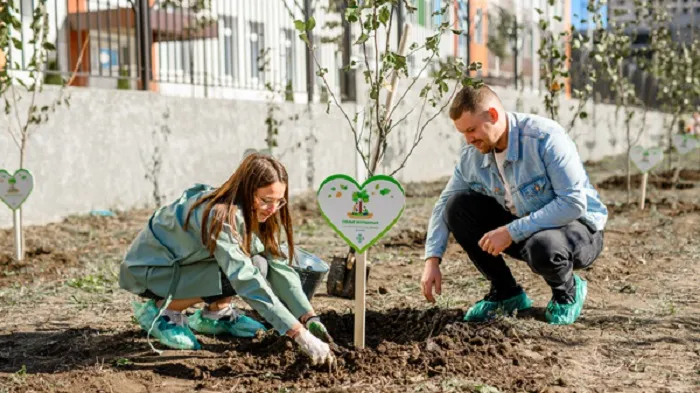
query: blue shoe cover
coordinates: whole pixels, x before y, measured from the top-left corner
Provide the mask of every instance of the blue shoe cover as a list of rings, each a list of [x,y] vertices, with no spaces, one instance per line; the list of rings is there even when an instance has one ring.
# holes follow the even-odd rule
[[[561,304],[553,300],[555,299],[550,300],[545,313],[546,320],[551,324],[566,325],[574,323],[580,315],[587,295],[587,282],[576,275],[574,275],[574,279],[576,288],[574,302],[569,304]]]
[[[258,330],[267,330],[263,324],[245,315],[236,315],[233,320],[229,319],[220,320],[208,318],[202,316],[202,310],[200,309],[187,318],[189,325],[194,331],[205,334],[218,335],[228,333],[236,337],[247,338],[254,337]]]
[[[169,322],[156,305],[154,300],[150,300],[144,303],[134,302],[132,304],[136,318],[141,328],[148,332],[148,341],[152,349],[159,353],[162,352],[155,349],[150,342],[150,335],[154,336],[164,345],[172,349],[193,350],[199,350],[201,346],[192,332],[187,325],[181,325]]]
[[[466,313],[463,320],[467,322],[482,322],[494,318],[500,310],[506,315],[510,315],[517,310],[523,310],[531,308],[533,303],[524,291],[517,295],[501,301],[497,301],[481,300],[471,307]]]

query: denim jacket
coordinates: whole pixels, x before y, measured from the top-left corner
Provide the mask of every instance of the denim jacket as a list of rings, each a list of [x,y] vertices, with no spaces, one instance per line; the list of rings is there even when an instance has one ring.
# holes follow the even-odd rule
[[[574,143],[559,124],[549,119],[534,115],[508,112],[508,144],[504,170],[518,218],[506,226],[514,242],[521,242],[540,230],[564,226],[575,220],[579,220],[594,231],[602,230],[606,224],[608,213],[597,192],[590,182]],[[505,208],[505,189],[493,153],[484,155],[473,146],[467,145],[462,150],[455,170],[434,206],[429,224],[425,248],[425,258],[434,257],[441,258],[446,248],[449,232],[443,217],[443,213],[446,203],[451,196],[460,193],[478,193],[494,198]]]

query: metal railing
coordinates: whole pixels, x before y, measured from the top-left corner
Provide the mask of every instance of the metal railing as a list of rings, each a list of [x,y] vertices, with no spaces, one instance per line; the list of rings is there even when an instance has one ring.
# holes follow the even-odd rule
[[[303,19],[305,10],[297,5],[309,2],[288,0],[289,8],[278,0],[49,0],[46,5],[49,16],[49,41],[57,46],[46,65],[46,83],[126,89],[168,90],[173,93],[191,86],[262,91],[271,89],[292,94],[307,91],[308,65],[304,43],[298,39],[290,12],[297,19]],[[18,1],[23,27],[14,33],[24,44],[24,50],[13,50],[7,56],[13,71],[26,70],[31,57],[29,47],[34,0]]]

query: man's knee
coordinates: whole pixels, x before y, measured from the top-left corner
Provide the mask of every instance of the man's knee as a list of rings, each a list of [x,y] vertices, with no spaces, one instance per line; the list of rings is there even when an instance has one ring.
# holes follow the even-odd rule
[[[471,209],[474,205],[476,197],[477,196],[465,193],[461,193],[450,196],[446,204],[443,213],[443,218],[447,224],[448,228],[453,229],[459,226],[459,223],[464,221],[466,219],[468,220],[471,215]]]
[[[256,266],[259,270],[263,277],[267,277],[268,267],[268,263],[266,258],[261,255],[254,255],[252,258],[252,262],[254,266]]]
[[[526,250],[528,263],[533,272],[541,274],[551,272],[571,258],[566,244],[556,231],[543,231],[535,234],[526,241]]]

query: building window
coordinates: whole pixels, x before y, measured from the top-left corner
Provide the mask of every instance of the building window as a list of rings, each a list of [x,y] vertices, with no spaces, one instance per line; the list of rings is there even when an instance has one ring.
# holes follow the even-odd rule
[[[433,20],[434,22],[434,26],[439,27],[442,22],[442,14],[440,13],[441,9],[441,1],[439,0],[433,0],[433,12],[435,15]]]
[[[237,19],[227,15],[221,18],[222,28],[221,34],[223,37],[223,58],[222,56],[224,75],[228,77],[235,77],[236,54],[238,51],[237,39],[238,35]]]
[[[264,23],[260,22],[249,22],[250,28],[249,40],[250,44],[251,76],[256,82],[264,82],[264,61],[265,63],[264,54],[265,45],[264,36]]]
[[[284,70],[283,81],[285,83],[285,87],[290,86],[293,88],[294,84],[296,53],[294,31],[291,29],[283,29],[281,37],[281,59],[282,63],[280,69]]]
[[[475,13],[474,24],[474,42],[477,44],[483,44],[483,37],[484,33],[483,28],[483,11],[481,8],[477,8]]]

